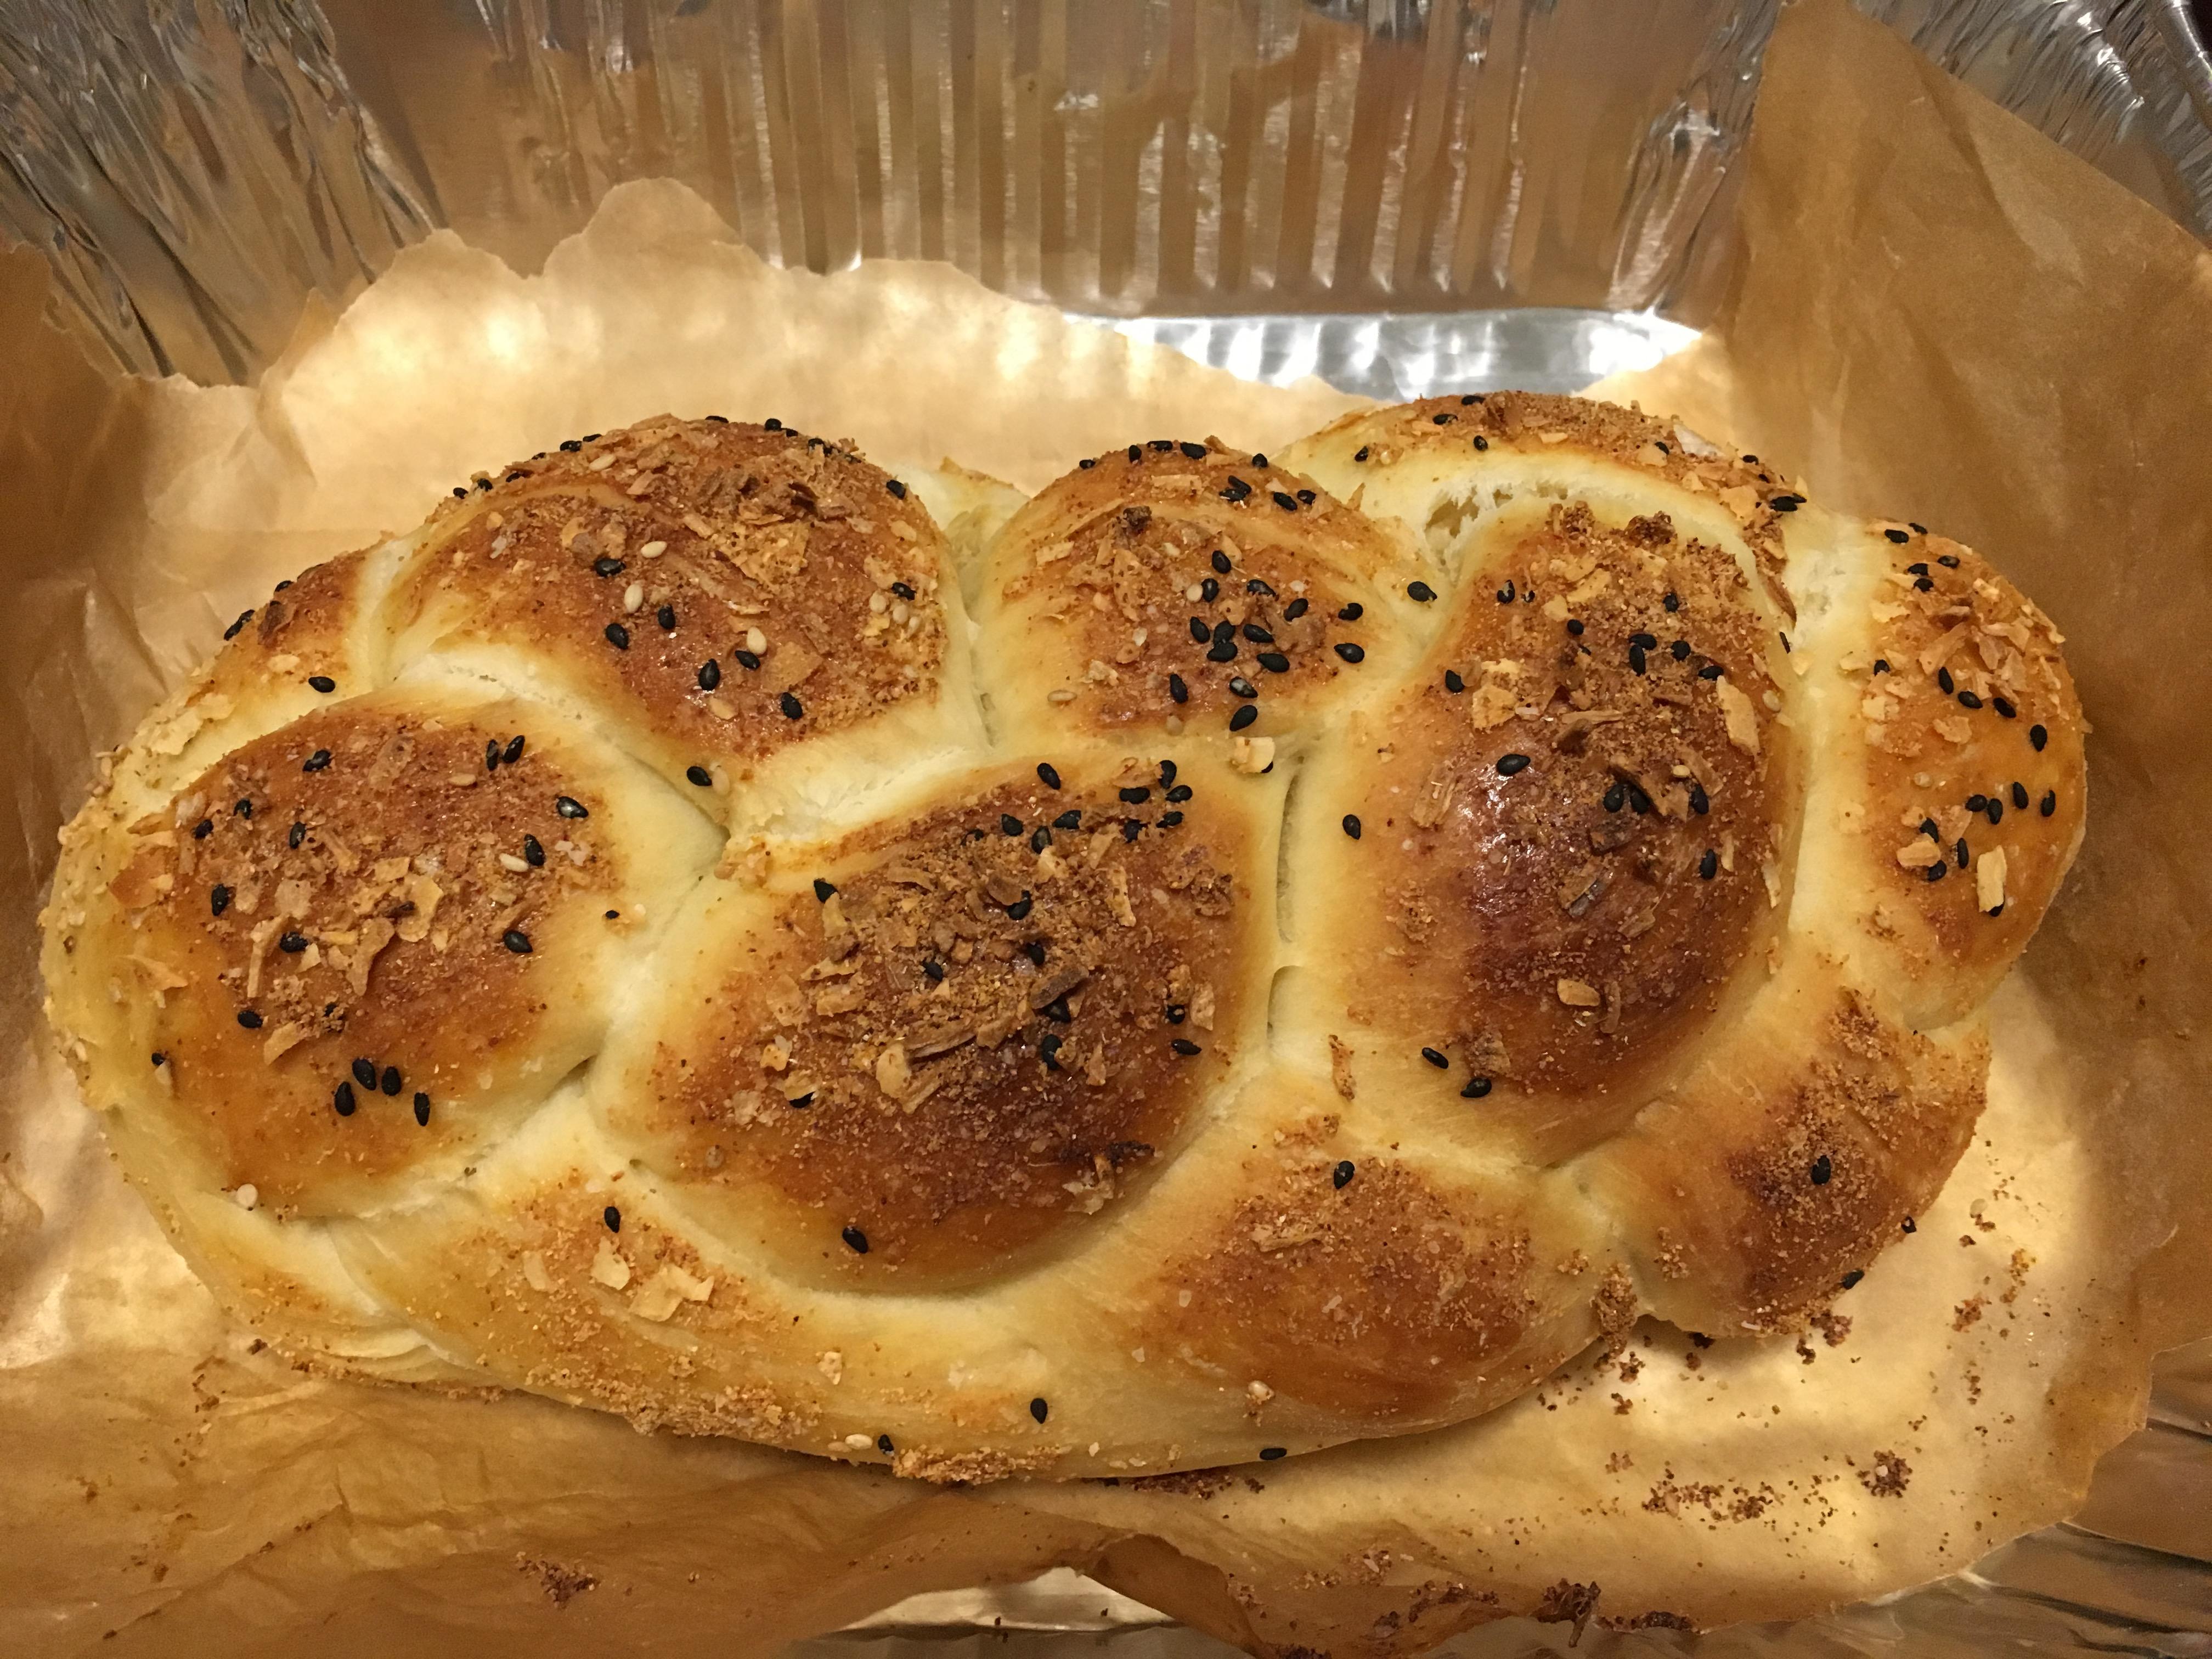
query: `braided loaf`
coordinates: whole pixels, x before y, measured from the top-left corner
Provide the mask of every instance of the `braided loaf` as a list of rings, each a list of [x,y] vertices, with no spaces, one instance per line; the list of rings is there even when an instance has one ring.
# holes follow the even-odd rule
[[[1863,1272],[1945,1180],[1980,1110],[1987,1058],[1979,1010],[2054,894],[2083,831],[2082,721],[2050,623],[1967,549],[1917,526],[1832,516],[1744,457],[1626,409],[1505,392],[1355,414],[1275,458],[1152,440],[1086,461],[1032,500],[955,468],[895,478],[844,447],[781,428],[659,418],[475,479],[410,535],[312,568],[233,625],[213,662],[145,722],[70,828],[44,929],[51,1018],[126,1170],[225,1301],[305,1365],[389,1380],[527,1389],[687,1432],[729,1434],[950,1480],[1164,1472],[1431,1427],[1490,1410],[1646,1312],[1718,1335],[1796,1330]]]

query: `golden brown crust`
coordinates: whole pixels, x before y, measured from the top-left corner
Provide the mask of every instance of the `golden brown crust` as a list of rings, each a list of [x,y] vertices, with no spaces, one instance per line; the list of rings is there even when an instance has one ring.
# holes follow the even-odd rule
[[[1012,1267],[1025,1245],[1102,1212],[1136,1187],[1251,1043],[1264,990],[1271,908],[1252,877],[1267,830],[1249,819],[1250,782],[1186,759],[1086,758],[986,775],[921,808],[823,847],[781,852],[771,883],[713,917],[697,968],[668,987],[669,1020],[653,1034],[651,1062],[613,1109],[613,1127],[653,1141],[653,1166],[777,1237],[790,1269],[898,1289]]]
[[[1727,551],[1679,534],[1663,513],[1609,524],[1580,503],[1501,518],[1468,555],[1445,629],[1411,685],[1359,722],[1340,761],[1312,779],[1299,852],[1316,895],[1319,934],[1344,947],[1318,966],[1334,983],[1322,1011],[1335,1030],[1364,1030],[1393,1086],[1425,1096],[1477,1100],[1462,1112],[1517,1127],[1547,1158],[1588,1146],[1619,1127],[1711,1020],[1785,890],[1796,781],[1794,743],[1769,706],[1779,706],[1767,659],[1780,654],[1769,615]]]
[[[520,1386],[679,1431],[737,1435],[944,1480],[1158,1473],[1435,1426],[1493,1407],[1648,1310],[1714,1334],[1798,1328],[1929,1199],[1972,1133],[1986,1058],[1975,1012],[2048,905],[2081,834],[2083,724],[2050,623],[1965,549],[1912,527],[1836,520],[1762,467],[1632,411],[1516,393],[1364,412],[1270,459],[1150,441],[1094,461],[1004,521],[984,568],[979,675],[941,537],[914,495],[843,448],[774,428],[654,420],[484,478],[414,535],[317,567],[244,619],[204,672],[154,713],[70,830],[44,927],[52,1020],[127,1169],[209,1282],[312,1366],[450,1387]],[[929,481],[976,543],[1009,504],[969,480]]]
[[[1154,441],[1088,460],[1048,487],[1010,520],[992,544],[984,574],[986,627],[1024,644],[1016,658],[988,667],[1004,720],[1041,742],[1050,733],[1232,730],[1278,738],[1310,714],[1401,672],[1411,633],[1421,631],[1419,604],[1404,589],[1429,571],[1359,514],[1267,458],[1206,443]]]
[[[395,617],[415,654],[486,643],[526,654],[533,668],[621,726],[635,726],[641,751],[672,780],[699,766],[726,783],[790,744],[856,726],[901,702],[936,697],[946,647],[947,566],[943,536],[908,487],[844,447],[782,428],[659,418],[516,464],[437,509],[392,597]]]

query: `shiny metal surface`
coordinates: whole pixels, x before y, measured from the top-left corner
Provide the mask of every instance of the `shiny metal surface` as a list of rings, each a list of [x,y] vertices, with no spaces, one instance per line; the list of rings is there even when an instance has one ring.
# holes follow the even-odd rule
[[[407,243],[443,225],[529,269],[618,180],[672,175],[697,188],[766,258],[828,270],[869,256],[949,259],[997,288],[1089,313],[1162,316],[1467,312],[1534,306],[1656,312],[1694,324],[1726,263],[1728,167],[1745,133],[1777,0],[0,0],[0,233],[45,249],[62,279],[61,311],[117,363],[212,381],[250,378],[281,349],[307,293],[340,302]],[[1860,0],[1944,64],[2203,235],[2212,234],[2212,66],[2190,36],[2184,0]]]

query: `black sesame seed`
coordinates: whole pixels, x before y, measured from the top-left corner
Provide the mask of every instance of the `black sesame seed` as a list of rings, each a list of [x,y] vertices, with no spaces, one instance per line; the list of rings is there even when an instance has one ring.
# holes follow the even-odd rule
[[[351,1061],[350,1070],[354,1079],[362,1087],[374,1091],[377,1086],[378,1071],[375,1062],[370,1059],[357,1057]]]
[[[1263,1461],[1277,1461],[1287,1455],[1287,1449],[1281,1447],[1262,1447],[1259,1455]]]
[[[1647,665],[1645,647],[1638,644],[1632,644],[1628,649],[1628,662],[1632,672],[1641,676],[1646,672]]]
[[[1509,580],[1506,583],[1496,591],[1494,596],[1498,602],[1503,604],[1511,604],[1516,597],[1516,588],[1514,581]]]
[[[908,486],[902,482],[896,479],[889,479],[886,483],[887,489],[894,497],[902,500],[906,499],[908,493]]]
[[[556,797],[556,814],[564,818],[581,820],[589,817],[589,812],[579,801],[564,794]]]
[[[1640,815],[1648,815],[1653,811],[1654,805],[1650,796],[1638,786],[1629,785],[1629,805],[1632,811]]]
[[[1363,445],[1355,453],[1352,459],[1358,463],[1364,463],[1369,459],[1370,449],[1369,446]]]
[[[1286,511],[1295,512],[1298,505],[1297,499],[1291,495],[1286,492],[1278,490],[1271,493],[1273,501],[1280,508]]]
[[[1030,1412],[1034,1419],[1039,1424],[1042,1424],[1047,1420],[1048,1407],[1047,1401],[1042,1397],[1033,1398],[1030,1404]]]
[[[1769,505],[1776,511],[1786,513],[1795,512],[1802,503],[1802,499],[1794,495],[1784,495],[1771,499]]]
[[[1640,631],[1630,635],[1631,643],[1647,651],[1656,649],[1659,645],[1656,636],[1647,632]]]
[[[1455,695],[1464,692],[1465,688],[1464,678],[1455,670],[1446,670],[1443,678],[1443,683],[1448,692]]]
[[[1670,590],[1662,597],[1662,605],[1665,611],[1670,613],[1677,612],[1680,607],[1679,595]]]
[[[309,942],[304,935],[296,932],[287,932],[280,937],[278,943],[280,950],[289,954],[299,954],[306,950]]]
[[[225,641],[232,640],[242,629],[246,622],[253,618],[254,613],[251,609],[241,613],[224,631],[222,637]]]
[[[214,826],[211,818],[204,818],[193,827],[191,833],[194,840],[204,840],[211,834]]]
[[[1689,804],[1692,813],[1701,816],[1708,814],[1710,811],[1710,799],[1707,793],[1701,783],[1693,781],[1689,795]]]
[[[1455,415],[1448,411],[1437,413],[1432,416],[1432,423],[1439,426],[1454,422],[1457,418]]]
[[[1489,447],[1486,440],[1484,436],[1478,434],[1473,438],[1473,447],[1479,452],[1486,452]]]
[[[1079,809],[1069,809],[1053,820],[1052,828],[1066,830],[1072,830],[1080,828],[1081,813]]]
[[[933,982],[940,981],[945,978],[945,969],[940,962],[933,959],[925,962],[923,965],[925,974]]]
[[[1923,561],[1909,564],[1905,568],[1906,573],[1918,576],[1926,576],[1929,574],[1927,563]]]
[[[916,590],[909,584],[902,580],[894,580],[890,585],[890,590],[895,596],[903,600],[911,601],[916,597]]]
[[[1341,820],[1341,825],[1345,834],[1355,841],[1361,837],[1362,827],[1360,819],[1354,814],[1346,814]]]
[[[1156,453],[1166,453],[1176,447],[1175,441],[1164,439],[1150,440],[1149,447]]]
[[[1946,568],[1959,568],[1960,561],[1955,556],[1944,555],[1939,556],[1937,562]]]
[[[350,1116],[356,1109],[356,1101],[352,1082],[343,1080],[337,1085],[332,1096],[332,1106],[340,1116]]]
[[[811,1090],[802,1094],[787,1099],[787,1105],[792,1110],[805,1110],[810,1109],[816,1100],[816,1092]]]
[[[228,908],[232,896],[231,890],[227,885],[217,884],[210,890],[210,906],[212,915],[220,916]]]
[[[1260,645],[1271,645],[1274,643],[1273,636],[1271,632],[1258,623],[1247,622],[1240,630],[1243,638],[1249,642]]]
[[[722,674],[718,659],[709,659],[698,668],[696,678],[701,690],[711,692],[718,689],[721,682]]]
[[[510,739],[502,753],[502,763],[512,767],[522,757],[526,744],[526,737],[522,734],[518,734]]]
[[[1179,811],[1171,811],[1163,814],[1157,822],[1157,827],[1163,829],[1173,828],[1182,823],[1184,820],[1184,814]]]
[[[1281,673],[1288,672],[1291,665],[1288,657],[1283,653],[1273,651],[1264,651],[1258,653],[1256,659],[1261,666],[1268,672]]]
[[[1691,648],[1686,640],[1676,639],[1670,643],[1669,651],[1674,659],[1678,661],[1685,660],[1691,653]]]
[[[706,768],[694,763],[686,769],[686,779],[696,787],[711,787],[713,781],[712,775]]]
[[[1283,614],[1285,620],[1295,621],[1303,617],[1310,608],[1309,600],[1303,596],[1293,599],[1285,608]]]
[[[427,1127],[430,1116],[431,1100],[428,1092],[417,1091],[413,1097],[413,1112],[418,1125]]]
[[[1225,575],[1231,573],[1231,562],[1225,552],[1217,549],[1211,556],[1210,562],[1212,568],[1218,574]]]
[[[866,1235],[857,1226],[846,1225],[842,1231],[841,1236],[844,1243],[856,1254],[864,1255],[868,1254],[869,1245]]]
[[[1428,603],[1433,601],[1437,596],[1434,589],[1424,581],[1417,580],[1408,583],[1406,590],[1409,598],[1419,603]]]
[[[2039,753],[2045,747],[2048,739],[2047,727],[2039,723],[2030,726],[2029,738],[2033,748]]]
[[[1901,1224],[1901,1231],[1909,1235],[1917,1232],[1917,1225],[1913,1217],[1908,1216],[1903,1218]]]
[[[1188,696],[1187,684],[1179,674],[1170,673],[1168,677],[1168,688],[1171,701],[1178,704],[1187,703]]]
[[[325,675],[315,675],[310,677],[307,682],[313,690],[319,693],[329,694],[336,690],[336,681],[331,677]]]
[[[1925,880],[1931,884],[1940,881],[1944,878],[1948,870],[1948,866],[1940,860],[1928,866],[1925,875]]]
[[[562,441],[559,446],[560,450],[565,453],[578,453],[582,446],[579,440]]]
[[[1184,441],[1178,446],[1181,451],[1187,458],[1196,460],[1205,459],[1207,453],[1206,447],[1201,444]]]
[[[1218,600],[1220,592],[1220,583],[1215,576],[1206,576],[1200,581],[1201,601],[1210,605]]]
[[[534,836],[526,834],[522,839],[523,856],[526,863],[532,867],[542,867],[545,862],[545,853],[541,844]]]
[[[1826,1185],[1832,1178],[1832,1166],[1829,1155],[1823,1153],[1815,1158],[1810,1167],[1809,1174],[1813,1185]]]
[[[1978,709],[1982,707],[1982,699],[1975,693],[1969,690],[1962,690],[1957,693],[1957,700],[1963,706],[1970,709]]]
[[[509,929],[503,934],[503,942],[509,951],[518,955],[531,954],[532,948],[528,934],[518,929]]]
[[[1118,799],[1127,804],[1135,805],[1148,802],[1151,796],[1150,787],[1142,785],[1120,788],[1117,792]]]
[[[1966,797],[1964,805],[1967,811],[1979,813],[1987,805],[1987,795],[1978,792]]]
[[[401,1091],[404,1080],[402,1073],[397,1066],[388,1065],[384,1067],[380,1079],[380,1090],[386,1097],[396,1097]]]
[[[1258,695],[1256,686],[1241,676],[1231,677],[1227,685],[1232,695],[1243,699],[1254,698]]]
[[[779,694],[778,703],[780,710],[786,718],[795,720],[802,717],[805,712],[803,705],[799,698],[788,690]]]
[[[466,487],[454,487],[452,491],[453,495],[458,499],[465,498],[468,492]]]
[[[496,738],[487,740],[484,751],[485,769],[488,773],[495,770],[500,763],[501,745]]]
[[[624,568],[624,561],[617,557],[605,556],[594,560],[592,566],[593,573],[603,579],[620,573]]]
[[[1437,1049],[1424,1046],[1420,1051],[1422,1058],[1433,1066],[1442,1069],[1448,1068],[1449,1063],[1446,1055]]]
[[[1863,1270],[1853,1269],[1848,1272],[1844,1275],[1840,1282],[1840,1288],[1846,1291],[1853,1288],[1863,1280],[1865,1275]]]
[[[1251,486],[1240,477],[1232,476],[1227,486],[1218,492],[1221,496],[1233,503],[1241,502],[1251,494]]]
[[[1188,628],[1194,643],[1205,644],[1212,641],[1212,629],[1201,617],[1194,616],[1188,619]]]
[[[1931,577],[1923,576],[1917,579],[1913,585],[1916,591],[1929,592],[1934,590],[1935,584]]]
[[[1990,700],[1991,706],[2001,717],[2007,719],[2015,718],[2017,712],[2015,706],[2007,698],[2000,695],[1994,695]]]
[[[1046,957],[1046,946],[1042,939],[1033,939],[1024,943],[1021,949],[1036,967],[1043,967]]]
[[[1364,607],[1359,602],[1354,601],[1343,605],[1336,614],[1339,620],[1348,622],[1358,620],[1364,613]]]
[[[1698,874],[1701,880],[1710,881],[1713,879],[1718,868],[1718,858],[1715,849],[1706,848],[1701,856],[1698,866]]]
[[[2057,802],[2055,790],[2047,790],[2039,803],[2039,809],[2040,815],[2047,817],[2051,816],[2056,812]]]
[[[629,649],[630,640],[628,629],[620,623],[610,623],[603,631],[605,638],[619,651]]]
[[[1899,529],[1890,528],[1884,531],[1885,537],[1893,543],[1901,544],[1905,543],[1910,539],[1908,532]]]
[[[1021,819],[1011,814],[1002,814],[999,822],[1001,833],[1008,836],[1018,836],[1023,834],[1024,827]]]
[[[1496,770],[1499,775],[1509,777],[1515,775],[1530,765],[1530,757],[1525,754],[1512,752],[1499,757],[1496,763]]]
[[[1345,662],[1357,664],[1364,660],[1364,647],[1352,641],[1340,641],[1334,647],[1336,654]]]
[[[1491,1092],[1492,1085],[1491,1079],[1486,1076],[1477,1076],[1470,1079],[1460,1091],[1462,1097],[1473,1099],[1485,1097]]]
[[[331,752],[325,749],[314,750],[302,764],[301,770],[305,773],[319,772],[326,769],[331,763]]]
[[[1168,790],[1165,799],[1171,803],[1181,803],[1191,799],[1194,792],[1189,785],[1178,784]]]
[[[1170,1041],[1170,1048],[1177,1054],[1185,1057],[1194,1057],[1202,1053],[1200,1045],[1186,1038],[1178,1037]]]
[[[1238,653],[1233,641],[1224,639],[1216,641],[1207,653],[1207,659],[1212,662],[1223,663],[1234,660]]]
[[[1585,630],[1585,625],[1579,618],[1570,618],[1565,624],[1566,630],[1571,636],[1580,637]]]
[[[1969,860],[1968,843],[1964,837],[1960,837],[1956,842],[1954,848],[1954,858],[1957,867],[1962,870],[1967,867]]]
[[[1227,724],[1231,732],[1242,731],[1255,722],[1258,717],[1257,707],[1249,702],[1240,705],[1232,714]]]
[[[1040,763],[1036,768],[1037,775],[1048,788],[1057,791],[1062,787],[1061,777],[1049,763]]]
[[[782,423],[779,418],[771,416],[765,420],[763,424],[765,430],[771,431],[781,431],[784,429]]]
[[[677,626],[677,616],[672,605],[663,604],[656,611],[656,620],[665,632],[673,632]]]
[[[1356,1173],[1356,1165],[1351,1160],[1343,1160],[1337,1164],[1333,1173],[1333,1182],[1335,1188],[1340,1190],[1351,1182]]]
[[[1269,463],[1265,453],[1255,453],[1251,458],[1251,465],[1256,469],[1264,471],[1268,468]]]
[[[1723,677],[1725,671],[1722,665],[1716,663],[1705,665],[1698,671],[1698,678],[1709,681],[1717,680]]]
[[[1178,1004],[1169,1004],[1164,1007],[1164,1017],[1170,1025],[1182,1025],[1187,1017],[1187,1006]]]
[[[757,653],[742,647],[735,647],[732,653],[733,658],[741,666],[749,671],[757,671],[761,665],[761,659]]]
[[[251,1030],[261,1029],[264,1024],[264,1017],[257,1011],[248,1008],[239,1011],[236,1016],[237,1024],[244,1029]]]
[[[2009,794],[2012,804],[2015,808],[2025,810],[2029,803],[2028,792],[2021,782],[2015,781],[2010,786]]]
[[[620,1233],[622,1218],[618,1206],[608,1204],[603,1211],[603,1222],[611,1232]]]
[[[1006,907],[1006,914],[1011,919],[1018,921],[1026,920],[1034,908],[1034,901],[1025,890],[1022,897],[1015,902]]]
[[[1626,805],[1627,792],[1626,784],[1616,780],[1607,790],[1602,798],[1602,805],[1607,811],[1615,813],[1620,811]]]
[[[1940,840],[1939,828],[1933,817],[1924,817],[1917,827],[1920,833],[1923,834],[1935,840]]]
[[[1985,811],[1990,822],[1993,824],[2001,823],[2004,810],[2004,803],[2000,798],[1992,797],[1987,801]]]
[[[1887,659],[1877,659],[1873,665],[1872,673],[1875,676],[1893,672]]]
[[[894,1452],[894,1443],[889,1434],[879,1434],[876,1443],[878,1451],[887,1456]],[[1090,462],[1086,461],[1083,465],[1089,465]]]

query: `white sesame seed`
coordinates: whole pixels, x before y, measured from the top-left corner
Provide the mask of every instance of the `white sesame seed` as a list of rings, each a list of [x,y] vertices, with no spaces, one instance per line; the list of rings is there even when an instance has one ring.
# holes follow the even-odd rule
[[[524,859],[514,854],[503,853],[499,855],[499,861],[503,868],[516,873],[526,872],[530,866]]]
[[[665,540],[656,539],[647,542],[638,550],[638,556],[649,559],[659,556],[665,551],[667,544]]]
[[[644,588],[641,582],[634,581],[626,587],[623,598],[623,608],[626,613],[634,613],[641,608],[644,597]]]
[[[1064,688],[1055,690],[1048,694],[1048,702],[1055,705],[1064,705],[1073,701],[1076,694],[1072,690]]]
[[[602,471],[612,465],[616,458],[612,451],[600,454],[588,464],[588,470],[594,471]]]
[[[1184,596],[1187,600],[1193,603],[1199,602],[1202,597],[1202,586],[1197,583],[1192,583],[1184,589]]]
[[[768,650],[768,641],[763,632],[757,628],[749,628],[745,636],[746,649],[757,655],[763,654]]]
[[[1184,723],[1181,716],[1170,714],[1164,721],[1165,728],[1170,735],[1181,735],[1184,728]]]
[[[252,1211],[258,1204],[258,1194],[257,1187],[250,1182],[241,1184],[234,1189],[232,1194],[234,1201],[242,1210]]]
[[[878,590],[870,595],[868,608],[872,614],[881,615],[889,609],[889,600],[886,592]]]

